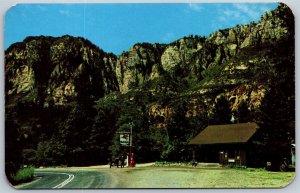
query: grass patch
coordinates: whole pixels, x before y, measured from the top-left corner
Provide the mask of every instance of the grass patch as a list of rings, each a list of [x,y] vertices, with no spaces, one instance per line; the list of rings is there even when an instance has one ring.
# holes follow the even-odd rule
[[[34,178],[34,169],[36,168],[32,167],[28,167],[26,168],[22,168],[18,170],[15,176],[13,176],[13,182],[14,184],[18,184],[32,181]]]

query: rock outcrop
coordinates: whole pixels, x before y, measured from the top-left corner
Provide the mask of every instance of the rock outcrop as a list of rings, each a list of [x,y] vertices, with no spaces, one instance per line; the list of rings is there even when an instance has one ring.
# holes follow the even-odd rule
[[[162,66],[161,68],[160,58],[165,45],[155,44],[141,43],[143,44],[136,44],[128,51],[124,52],[118,57],[116,65],[116,75],[118,79],[120,90],[122,93],[126,92],[130,89],[140,86],[147,81],[152,80],[160,75]]]
[[[5,67],[6,77],[6,91],[8,102],[15,97],[22,96],[22,100],[28,100],[46,107],[50,104],[58,105],[62,105],[66,103],[71,102],[79,95],[94,99],[101,97],[110,92],[119,90],[118,83],[115,75],[114,66],[117,59],[115,55],[106,53],[101,50],[88,41],[81,38],[76,38],[69,36],[64,36],[60,38],[46,37],[28,37],[22,42],[13,44],[5,53],[5,59],[6,63]]]
[[[252,74],[263,69],[265,65],[273,66],[265,61],[269,55],[263,50],[268,50],[282,42],[293,41],[294,32],[293,15],[290,9],[282,3],[279,8],[263,15],[258,23],[251,22],[247,25],[238,26],[228,29],[223,29],[213,33],[207,37],[191,36],[182,38],[173,42],[168,45],[150,44],[138,44],[120,56],[117,63],[117,75],[122,93],[126,93],[131,89],[137,88],[146,82],[148,82],[167,74],[174,77],[178,77],[182,80],[191,79],[195,81],[188,85],[185,92],[191,94],[208,94],[208,98],[215,97],[220,94],[225,94],[228,99],[236,98],[232,104],[232,109],[235,110],[241,101],[245,100],[248,102],[249,108],[254,109],[258,108],[268,86],[265,82],[254,80]],[[188,89],[196,84],[199,89]],[[266,53],[267,57],[263,56],[260,52]],[[214,97],[209,94],[216,91]],[[241,89],[246,93],[240,93]]]

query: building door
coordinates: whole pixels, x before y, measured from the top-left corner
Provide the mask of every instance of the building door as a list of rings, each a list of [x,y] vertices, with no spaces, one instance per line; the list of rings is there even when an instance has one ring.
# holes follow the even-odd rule
[[[227,159],[228,155],[227,151],[222,150],[220,151],[219,152],[219,162],[220,164],[225,165],[227,163]]]

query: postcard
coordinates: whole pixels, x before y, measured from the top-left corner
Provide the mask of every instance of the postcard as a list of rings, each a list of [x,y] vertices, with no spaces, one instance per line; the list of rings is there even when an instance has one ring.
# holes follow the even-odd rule
[[[5,48],[5,169],[9,184],[16,189],[106,189],[123,188],[280,188],[288,186],[295,177],[296,149],[295,134],[295,25],[293,12],[285,3],[110,3],[40,4],[26,3],[11,7],[5,14],[4,38]]]

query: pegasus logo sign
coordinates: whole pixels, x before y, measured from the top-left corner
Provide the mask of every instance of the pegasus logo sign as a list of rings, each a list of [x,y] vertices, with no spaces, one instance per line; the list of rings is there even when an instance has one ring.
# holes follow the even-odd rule
[[[120,144],[123,145],[129,145],[130,134],[126,134],[128,133],[124,134],[120,134]]]

